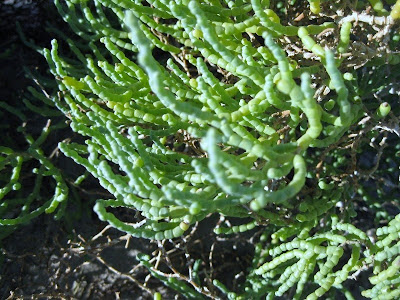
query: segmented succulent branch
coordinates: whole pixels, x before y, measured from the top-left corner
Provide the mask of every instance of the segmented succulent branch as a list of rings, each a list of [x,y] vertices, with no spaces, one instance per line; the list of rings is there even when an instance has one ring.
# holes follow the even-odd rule
[[[62,122],[53,126],[49,120],[39,136],[35,139],[31,134],[29,134],[22,125],[19,130],[24,138],[28,148],[22,150],[15,148],[0,145],[0,168],[1,176],[0,180],[1,184],[0,193],[0,240],[4,238],[15,230],[18,225],[26,223],[44,213],[52,213],[56,212],[56,218],[60,218],[64,212],[69,190],[63,177],[59,169],[54,166],[51,160],[44,153],[41,147],[51,131],[63,126]],[[10,114],[14,114],[23,121],[27,122],[24,113],[2,102],[1,107]],[[54,188],[53,196],[49,196],[49,192]]]
[[[261,2],[253,0],[251,4],[238,4],[230,10],[201,4],[195,1],[186,4],[178,2],[155,2],[153,7],[141,6],[133,2],[116,2],[104,1],[103,5],[108,6],[127,26],[129,32],[102,26],[109,23],[97,4],[97,19],[86,2],[78,2],[89,29],[97,33],[90,40],[99,40],[106,48],[114,66],[100,52],[93,42],[89,45],[97,59],[83,56],[75,45],[71,48],[87,69],[86,75],[72,63],[59,57],[57,41],[53,41],[53,49],[44,53],[58,79],[73,121],[71,125],[74,130],[90,138],[85,149],[75,149],[73,145],[60,144],[60,150],[85,167],[118,199],[98,202],[96,212],[105,220],[135,235],[161,239],[179,236],[193,223],[216,211],[230,216],[251,215],[271,204],[289,206],[289,202],[304,186],[307,167],[303,157],[305,150],[311,146],[324,147],[337,141],[360,116],[360,104],[351,104],[348,90],[336,65],[332,51],[316,47],[308,32],[318,33],[334,24],[326,24],[303,28],[281,26],[275,16],[271,20],[261,8]],[[273,37],[298,32],[305,46],[316,52],[323,58],[319,70],[325,69],[337,94],[338,117],[325,110],[315,101],[309,67],[295,68]],[[121,206],[136,208],[146,217],[147,223],[138,228],[125,225],[104,209],[108,206]],[[165,69],[151,54],[155,47],[168,52],[182,64],[184,71],[170,58]],[[277,133],[285,126],[271,116],[282,111],[290,112],[289,130],[282,134]],[[73,24],[72,28],[85,39],[88,35],[75,19],[76,8],[65,17]],[[210,69],[217,67],[233,76],[232,82],[222,83]],[[287,175],[293,169],[295,174],[290,183],[277,189],[272,187],[275,180]],[[266,46],[255,47],[250,40],[240,36],[253,33],[262,35]],[[184,154],[177,151],[180,145],[170,145],[168,139],[175,138],[180,131],[184,136]],[[138,52],[138,64],[126,57],[120,47]],[[107,161],[118,165],[123,174],[116,174]],[[168,223],[158,229],[158,220],[171,216]],[[252,8],[255,14],[252,18],[243,19]],[[305,129],[297,131],[300,122],[309,124]],[[240,17],[245,21],[235,24],[232,19]],[[166,21],[154,23],[155,16]],[[121,133],[122,128],[127,128],[127,135]],[[198,70],[187,70],[189,64]],[[71,10],[76,4],[67,2]],[[63,13],[61,4],[56,2],[58,8]],[[78,151],[86,153],[88,158],[83,157]],[[182,49],[187,49],[188,54],[182,54]]]

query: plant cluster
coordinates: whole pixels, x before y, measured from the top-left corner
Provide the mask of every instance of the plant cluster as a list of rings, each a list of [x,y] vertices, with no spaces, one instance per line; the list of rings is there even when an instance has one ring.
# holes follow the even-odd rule
[[[233,292],[217,279],[212,283],[231,299],[254,299],[284,296],[296,299],[316,299],[327,293],[342,293],[351,300],[354,292],[348,289],[347,282],[362,272],[372,270],[368,285],[363,287],[362,296],[379,299],[397,299],[400,295],[399,268],[400,264],[399,154],[399,38],[397,20],[400,16],[400,2],[364,1],[279,1],[257,0],[246,1],[88,0],[55,1],[56,8],[79,38],[72,40],[59,31],[61,41],[52,40],[52,48],[42,50],[58,86],[53,96],[41,97],[68,117],[71,129],[86,138],[84,142],[61,142],[58,149],[88,170],[113,197],[109,199],[98,199],[94,208],[100,219],[133,236],[157,240],[172,239],[185,235],[194,224],[213,214],[242,219],[241,225],[214,228],[217,235],[239,233],[251,230],[257,231],[254,257],[245,282]],[[214,297],[203,284],[199,274],[200,262],[193,266],[186,282],[157,270],[147,255],[140,255],[138,259],[152,274],[189,299],[198,299],[204,296]],[[58,183],[55,196],[39,209],[51,212],[68,197],[62,180],[36,149],[42,138],[32,142],[28,152],[42,163],[42,173],[52,176]],[[11,179],[2,192],[5,196],[17,183],[22,158],[3,147],[3,162],[13,168]],[[134,224],[118,218],[114,208],[122,208],[137,216]],[[370,224],[356,224],[364,208],[376,218]],[[1,225],[12,225],[25,219],[9,219],[2,215]],[[376,236],[368,235],[366,230],[376,230]],[[2,202],[7,204],[20,202],[10,199]]]

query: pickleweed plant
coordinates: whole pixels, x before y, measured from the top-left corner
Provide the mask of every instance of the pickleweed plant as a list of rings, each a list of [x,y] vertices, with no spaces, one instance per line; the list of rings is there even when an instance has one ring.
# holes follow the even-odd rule
[[[19,225],[28,223],[33,219],[44,213],[55,213],[56,219],[62,218],[65,210],[69,192],[69,189],[61,172],[45,154],[42,147],[51,132],[61,128],[65,127],[64,122],[52,123],[49,118],[37,138],[27,130],[26,126],[28,119],[23,111],[4,102],[1,102],[2,113],[8,113],[9,117],[3,119],[10,123],[5,126],[13,125],[12,117],[18,119],[23,125],[17,128],[17,133],[10,131],[4,136],[0,145],[0,170],[1,174],[0,181],[0,241],[14,231]],[[22,140],[17,141],[12,141],[12,134],[21,136]]]
[[[354,296],[344,283],[362,271],[374,268],[369,284],[362,293],[366,297],[395,300],[400,294],[399,267],[400,217],[386,212],[383,203],[398,203],[398,134],[398,85],[400,57],[398,53],[398,0],[389,12],[380,1],[359,1],[353,6],[335,1],[282,1],[253,0],[230,1],[170,0],[55,0],[56,8],[78,37],[72,40],[60,33],[62,42],[53,39],[51,48],[42,51],[58,84],[58,97],[52,98],[55,104],[69,119],[72,130],[85,137],[85,144],[61,142],[58,147],[64,154],[86,168],[111,195],[111,199],[98,199],[94,208],[100,219],[133,236],[159,240],[178,238],[186,233],[192,225],[213,214],[244,219],[241,225],[214,228],[217,234],[239,233],[257,228],[264,231],[255,247],[254,259],[245,283],[233,293],[217,279],[213,283],[231,299],[255,299],[282,296],[298,299],[315,299],[333,291],[342,292],[349,300]],[[145,255],[138,259],[158,278],[188,298],[197,299],[211,294],[200,286],[171,278],[157,270]],[[353,223],[364,204],[380,214],[376,220],[390,222],[378,229],[376,239],[372,239]],[[141,215],[135,224],[121,220],[114,211],[118,207]],[[375,156],[374,163],[362,155]],[[369,14],[364,11],[371,3]],[[346,15],[351,8],[354,15]]]

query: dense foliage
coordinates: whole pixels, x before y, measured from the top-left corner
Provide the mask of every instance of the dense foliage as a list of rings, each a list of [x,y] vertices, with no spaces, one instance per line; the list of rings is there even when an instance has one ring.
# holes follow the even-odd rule
[[[240,225],[214,228],[217,234],[230,234],[257,229],[254,258],[245,282],[233,293],[217,280],[213,283],[231,299],[255,299],[282,296],[298,299],[315,299],[327,293],[342,293],[349,299],[362,291],[362,296],[379,299],[395,299],[400,297],[400,283],[399,144],[399,28],[397,24],[400,2],[362,1],[269,1],[265,0],[237,1],[97,0],[56,2],[57,9],[78,37],[72,41],[59,31],[60,39],[52,41],[52,48],[42,50],[59,85],[53,96],[39,96],[53,112],[55,107],[69,119],[71,129],[85,137],[84,143],[62,142],[59,147],[63,153],[85,168],[113,197],[109,199],[98,199],[94,208],[100,219],[133,236],[159,240],[176,238],[186,234],[192,225],[213,214],[242,219]],[[3,198],[0,224],[4,227],[22,223],[44,211],[51,212],[61,203],[65,203],[68,192],[59,173],[41,153],[39,147],[46,134],[46,129],[37,141],[30,138],[29,157],[40,161],[39,177],[52,176],[57,183],[54,196],[34,211],[26,212],[38,193],[33,192],[27,202],[5,197],[10,191],[19,189],[19,172],[26,157],[3,146],[2,169],[9,168],[10,180],[0,192]],[[142,255],[137,258],[158,278],[187,298],[215,297],[203,283],[197,268],[193,268],[187,282],[165,274],[152,265],[149,257]],[[347,289],[347,281],[371,270],[368,284],[355,291]],[[140,214],[135,224],[119,219],[114,210],[118,207]],[[19,216],[7,217],[17,205],[24,205]],[[364,213],[370,214],[368,222],[360,223]]]

